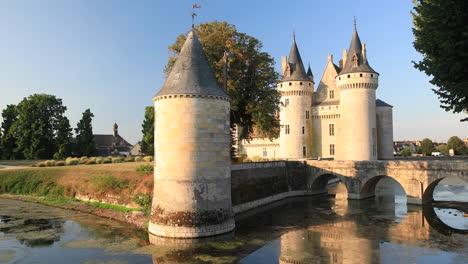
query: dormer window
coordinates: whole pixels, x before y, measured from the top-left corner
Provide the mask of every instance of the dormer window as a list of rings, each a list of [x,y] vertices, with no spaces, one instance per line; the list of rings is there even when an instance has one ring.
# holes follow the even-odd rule
[[[353,55],[352,62],[353,60],[353,67],[358,67],[358,57],[356,53]]]

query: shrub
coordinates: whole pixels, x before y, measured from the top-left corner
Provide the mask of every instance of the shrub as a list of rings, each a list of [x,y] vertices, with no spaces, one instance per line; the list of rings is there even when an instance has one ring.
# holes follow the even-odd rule
[[[96,164],[100,164],[104,163],[104,158],[100,157],[97,157],[95,161]]]
[[[65,166],[65,162],[63,161],[56,161],[55,164],[55,166]]]
[[[247,156],[247,154],[245,153],[239,153],[238,156],[244,158],[248,157]]]
[[[135,162],[142,162],[143,160],[144,159],[140,156],[137,156],[134,158]]]
[[[96,160],[94,159],[90,159],[85,163],[88,165],[96,164]]]
[[[110,175],[105,175],[101,176],[97,176],[92,179],[92,181],[101,193],[102,192],[108,191],[111,190],[119,192],[121,189],[128,188],[129,186],[129,181],[126,179],[123,180],[115,177],[116,176]]]
[[[46,164],[44,165],[48,167],[55,166],[55,160],[48,160],[44,162]]]
[[[249,162],[253,162],[252,161],[250,158],[246,158],[242,161],[247,163]]]
[[[81,161],[77,158],[67,158],[65,161],[65,165],[69,166],[74,165],[78,165],[80,162]]]
[[[88,159],[86,159],[80,158],[79,160],[79,164],[86,164],[88,161]]]
[[[103,158],[103,162],[101,162],[105,164],[112,163],[112,158],[106,157],[108,158]]]
[[[147,193],[139,193],[135,195],[132,200],[136,203],[144,208],[145,213],[149,215],[150,213],[152,201],[152,197],[151,194]]]
[[[136,160],[132,157],[126,157],[125,160],[125,162],[133,162]]]
[[[119,157],[115,157],[113,158],[112,159],[112,163],[122,163],[123,161],[123,159]]]
[[[45,162],[39,162],[35,164],[35,167],[46,167],[46,166]]]
[[[254,156],[253,158],[252,156],[252,161],[255,162],[259,162],[263,160],[260,156]]]
[[[136,170],[138,172],[152,172],[154,169],[153,165],[141,165],[137,167]]]
[[[152,162],[153,160],[153,156],[146,156],[142,159],[146,162]]]

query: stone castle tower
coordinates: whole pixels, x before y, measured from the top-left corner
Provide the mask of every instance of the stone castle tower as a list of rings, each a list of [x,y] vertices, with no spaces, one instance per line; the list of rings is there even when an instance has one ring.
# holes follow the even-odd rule
[[[195,33],[191,31],[188,35],[177,60],[159,93],[153,98],[155,113],[155,154],[158,158],[154,172],[154,195],[148,232],[158,236],[181,238],[191,238],[215,235],[232,231],[235,227],[232,210],[230,168],[230,103],[226,92],[220,88],[209,65],[207,58]]]
[[[281,127],[280,134],[280,149],[279,153],[282,158],[310,158],[312,155],[312,125],[310,117],[311,113],[310,108],[312,101],[314,90],[314,85],[313,76],[310,67],[306,73],[294,36],[292,46],[290,52],[289,57],[282,57],[282,68],[283,78],[277,87],[281,95],[280,122]]]
[[[361,42],[355,26],[349,50],[343,50],[343,56],[339,66],[333,63],[333,55],[328,55],[326,68],[314,92],[315,81],[310,68],[306,71],[294,37],[289,57],[282,57],[282,79],[277,86],[281,96],[280,117],[280,137],[272,141],[264,138],[256,137],[249,141],[244,140],[238,145],[239,152],[244,153],[251,157],[298,159],[307,158],[323,158],[339,160],[387,160],[393,158],[393,141],[392,106],[376,98],[379,74],[369,64],[365,45]]]
[[[336,77],[336,82],[340,95],[341,118],[340,129],[337,134],[338,138],[337,159],[358,160],[377,160],[377,141],[376,118],[376,90],[378,86],[378,78],[379,74],[372,69],[367,60],[365,44],[362,45],[355,27],[350,46],[348,51],[344,50],[343,53],[342,69]]]

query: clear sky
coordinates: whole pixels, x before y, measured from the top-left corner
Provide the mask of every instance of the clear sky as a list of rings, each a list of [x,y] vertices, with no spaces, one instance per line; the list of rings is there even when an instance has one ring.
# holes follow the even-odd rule
[[[120,134],[134,145],[141,137],[141,126],[145,106],[152,105],[152,98],[161,87],[165,78],[163,70],[169,55],[167,48],[174,42],[178,34],[184,33],[190,28],[193,0],[162,1],[158,0],[1,0],[0,8],[0,112],[8,104],[16,104],[23,98],[34,93],[49,93],[63,99],[71,125],[75,127],[85,109],[90,108],[95,115],[93,122],[94,132],[98,134],[111,134],[114,121],[118,122]],[[434,140],[446,140],[451,136],[468,137],[468,123],[459,123],[460,119],[466,115],[455,115],[442,110],[426,75],[414,69],[411,62],[422,58],[413,48],[411,1],[391,1],[359,0],[349,1],[271,0],[267,1],[253,0],[196,0],[197,4],[203,6],[198,11],[197,23],[213,21],[226,21],[237,26],[238,31],[254,36],[263,42],[264,50],[274,56],[279,72],[281,56],[289,54],[293,28],[303,60],[306,64],[310,62],[317,84],[321,78],[327,59],[327,54],[333,54],[337,64],[343,49],[348,48],[353,28],[353,17],[357,16],[357,26],[362,42],[367,44],[368,59],[371,65],[380,75],[380,83],[377,93],[377,97],[394,106],[394,140],[430,138]]]

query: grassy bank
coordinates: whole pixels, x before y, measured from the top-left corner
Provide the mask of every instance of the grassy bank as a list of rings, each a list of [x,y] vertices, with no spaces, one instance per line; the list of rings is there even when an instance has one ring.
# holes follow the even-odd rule
[[[14,166],[29,167],[30,167],[38,162],[41,162],[38,160],[0,160],[0,165]]]
[[[50,202],[63,203],[68,199],[74,199],[78,196],[83,200],[89,200],[91,205],[103,208],[113,209],[118,211],[133,210],[141,207],[148,211],[151,201],[151,195],[153,183],[153,177],[151,172],[141,171],[141,166],[148,166],[152,163],[137,163],[101,164],[91,166],[87,165],[83,165],[56,167],[45,167],[37,168],[6,170],[0,171],[0,194],[9,194],[39,196],[46,197]],[[102,202],[93,204],[96,200]],[[118,204],[113,206],[110,204]]]

